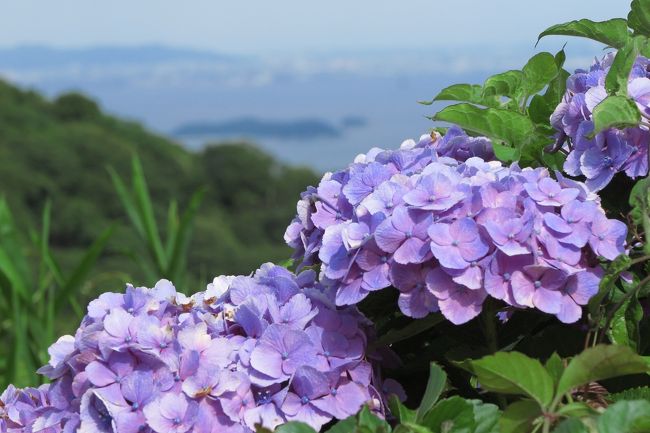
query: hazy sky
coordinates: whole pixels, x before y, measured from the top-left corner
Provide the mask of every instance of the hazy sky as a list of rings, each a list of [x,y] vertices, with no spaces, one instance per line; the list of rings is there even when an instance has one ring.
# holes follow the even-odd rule
[[[475,45],[479,43],[533,43],[537,34],[549,25],[578,18],[604,19],[627,14],[629,0],[591,0],[579,1],[557,0],[392,0],[258,0],[254,1],[232,0],[0,0],[0,45],[43,44],[58,46],[133,45],[155,43],[236,53],[264,54],[272,51],[287,52],[412,48],[419,49],[456,42],[461,45]]]

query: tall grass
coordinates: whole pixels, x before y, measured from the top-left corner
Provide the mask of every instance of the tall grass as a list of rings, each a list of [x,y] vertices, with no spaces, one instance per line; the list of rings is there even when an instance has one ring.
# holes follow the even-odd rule
[[[46,349],[57,339],[59,330],[76,327],[86,309],[78,304],[77,297],[83,287],[91,282],[91,273],[111,236],[114,226],[108,227],[82,255],[79,261],[70,272],[64,272],[59,265],[49,245],[51,210],[50,202],[45,204],[39,230],[19,230],[5,199],[0,199],[0,390],[10,383],[20,387],[35,385],[41,380],[34,372],[50,359]],[[145,247],[148,258],[142,257],[140,251],[124,252],[136,261],[151,282],[165,277],[179,284],[185,283],[188,278],[185,267],[194,218],[203,199],[204,189],[193,194],[185,211],[179,215],[177,202],[173,200],[169,203],[164,238],[160,234],[144,174],[138,158],[134,156],[132,164],[132,176],[130,188],[114,170],[109,167],[109,173],[133,229]]]
[[[201,188],[192,195],[184,212],[179,216],[177,201],[171,200],[168,206],[165,239],[161,237],[154,213],[154,208],[140,161],[135,155],[132,160],[132,173],[131,188],[128,188],[126,183],[112,167],[108,167],[109,173],[130,222],[145,247],[149,260],[145,260],[135,252],[130,256],[138,263],[140,268],[146,273],[148,280],[153,281],[162,278],[168,279],[179,285],[187,283],[186,261],[194,219],[205,195],[205,189]]]
[[[56,339],[56,330],[61,328],[57,321],[70,319],[70,311],[81,316],[81,309],[74,297],[86,283],[95,264],[111,235],[113,227],[107,228],[85,252],[71,272],[63,273],[49,246],[49,236],[51,209],[49,202],[44,207],[39,231],[32,230],[27,236],[18,229],[11,212],[5,200],[0,198],[0,327],[2,331],[2,343],[0,347],[0,384],[3,388],[8,382],[20,386],[33,385],[36,380],[35,370],[48,361],[47,347]]]

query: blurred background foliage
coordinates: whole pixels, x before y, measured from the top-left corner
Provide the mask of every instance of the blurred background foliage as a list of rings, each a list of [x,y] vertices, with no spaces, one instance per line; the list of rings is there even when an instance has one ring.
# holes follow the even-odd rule
[[[287,222],[294,216],[297,197],[305,187],[318,181],[311,169],[282,164],[249,143],[221,143],[208,146],[198,154],[186,150],[179,145],[136,124],[102,113],[95,102],[78,93],[64,94],[51,101],[34,92],[22,90],[0,80],[0,334],[0,388],[11,382],[21,387],[38,379],[31,373],[48,359],[46,349],[58,335],[73,332],[85,311],[86,303],[103,291],[123,291],[126,281],[138,285],[152,285],[159,278],[173,279],[180,291],[190,294],[203,289],[209,280],[219,274],[246,274],[266,261],[281,262],[291,254],[282,238]]]

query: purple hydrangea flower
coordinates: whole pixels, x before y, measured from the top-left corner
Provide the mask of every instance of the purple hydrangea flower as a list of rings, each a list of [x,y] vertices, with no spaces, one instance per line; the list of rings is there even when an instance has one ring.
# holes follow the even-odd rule
[[[153,289],[128,286],[125,294],[104,294],[89,304],[88,312],[75,336],[63,336],[49,350],[51,360],[40,371],[52,379],[52,384],[21,390],[10,387],[0,396],[0,431],[14,432],[111,433],[212,433],[251,433],[259,423],[270,429],[290,420],[302,420],[317,429],[335,418],[345,418],[381,394],[382,381],[371,382],[372,371],[378,367],[369,363],[365,355],[371,334],[367,321],[355,307],[339,308],[334,305],[333,293],[315,281],[315,272],[309,271],[296,275],[281,267],[266,263],[251,277],[216,277],[205,291],[189,297],[177,292],[171,282],[162,279]],[[367,269],[379,263],[369,251],[366,258]],[[375,244],[371,251],[381,254]]]
[[[634,178],[647,175],[648,171],[647,158],[650,136],[647,126],[642,125],[624,130],[609,129],[598,134],[592,139],[586,137],[593,132],[592,114],[595,107],[607,97],[605,86],[605,78],[612,64],[614,53],[608,53],[600,60],[596,60],[589,70],[577,70],[567,81],[567,92],[551,117],[551,123],[557,130],[557,146],[563,145],[568,154],[564,167],[567,173],[574,176],[585,175],[587,187],[595,191],[600,190],[607,186],[616,173],[623,171],[630,177]],[[644,118],[650,118],[650,73],[646,67],[649,60],[639,55],[630,75],[628,86],[628,94],[636,103]]]
[[[395,151],[374,149],[365,155],[360,155],[348,169],[325,175],[321,185],[335,180],[337,190],[348,191],[344,203],[327,211],[344,217],[322,229],[318,228],[319,218],[298,216],[302,229],[293,233],[290,245],[297,245],[292,239],[318,239],[312,250],[319,251],[321,282],[331,290],[338,306],[358,303],[375,291],[392,286],[399,290],[398,307],[407,316],[420,318],[438,310],[453,323],[463,323],[478,315],[487,296],[503,301],[509,309],[534,308],[553,314],[563,321],[576,321],[599,276],[598,256],[611,259],[625,252],[627,232],[624,223],[606,217],[596,193],[583,183],[566,178],[557,172],[554,177],[544,168],[520,168],[516,163],[506,167],[497,161],[480,159],[478,154],[491,158],[491,152],[464,152],[476,143],[486,144],[486,139],[466,137],[458,128],[450,128],[446,137],[424,135],[419,142],[407,140]],[[584,133],[576,143],[574,159],[576,176],[586,167],[588,184],[599,182],[607,165],[593,155],[598,152],[621,159],[621,169],[628,167],[629,159],[618,136],[608,144],[606,134],[600,134],[591,141],[584,137],[592,126],[589,121],[575,122],[602,95],[593,89],[588,95],[567,100],[554,116],[554,121],[572,134]],[[583,92],[604,84],[604,75],[595,71],[573,78],[569,87]],[[299,267],[317,264],[302,242],[296,247],[294,256]],[[531,274],[541,269],[548,274],[543,281],[556,281],[537,288]],[[340,195],[320,198],[312,195],[312,209],[321,209],[320,199],[329,203],[341,200]],[[648,94],[640,91],[639,101],[649,99]],[[636,143],[644,138],[637,134]]]

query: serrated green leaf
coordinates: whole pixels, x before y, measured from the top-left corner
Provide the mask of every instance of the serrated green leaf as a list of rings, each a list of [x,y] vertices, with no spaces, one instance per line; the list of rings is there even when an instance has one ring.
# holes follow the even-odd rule
[[[538,41],[546,36],[553,35],[558,35],[582,37],[594,40],[615,48],[619,48],[625,45],[630,37],[626,20],[621,18],[616,18],[610,20],[598,22],[586,19],[577,20],[555,25],[548,28],[539,35]]]
[[[476,375],[482,388],[494,392],[508,394],[518,394],[532,397],[542,407],[546,407],[552,402],[554,389],[553,380],[539,361],[517,352],[499,352],[476,360],[465,361],[462,365]]]
[[[497,97],[489,96],[487,97],[483,96],[483,89],[481,85],[461,84],[455,84],[441,90],[439,94],[432,100],[427,102],[420,102],[425,105],[430,105],[435,101],[450,101],[467,102],[488,107],[499,107],[500,103]]]
[[[483,97],[506,96],[512,98],[519,92],[524,77],[522,72],[518,70],[512,70],[494,75],[485,80],[483,87]]]
[[[530,142],[532,137],[536,136],[534,123],[527,117],[521,114],[503,109],[487,108],[479,108],[470,104],[461,103],[449,106],[445,108],[432,117],[433,120],[445,121],[456,124],[467,131],[491,138],[497,155],[510,156],[503,148],[499,149],[500,141],[516,149],[520,149]]]
[[[558,384],[557,395],[563,395],[575,388],[589,383],[619,376],[648,372],[649,368],[645,360],[626,346],[608,345],[597,345],[584,351],[572,359],[565,370]]]
[[[636,103],[632,100],[625,96],[617,95],[612,96],[608,96],[595,107],[593,112],[594,134],[597,134],[605,129],[614,128],[622,129],[628,127],[635,127],[640,123],[641,115]]]
[[[430,363],[429,376],[424,395],[416,412],[416,421],[421,421],[434,405],[446,387],[447,376],[444,370],[435,363]]]
[[[532,95],[537,93],[546,87],[558,74],[558,68],[555,57],[550,53],[544,51],[533,56],[522,69],[523,76],[522,89],[523,93],[527,95]]]
[[[635,401],[620,401],[609,407],[599,418],[597,422],[599,433],[646,433],[650,432],[650,402],[643,400]]]
[[[531,431],[532,422],[537,418],[542,415],[541,409],[535,401],[529,400],[522,400],[514,403],[507,407],[499,420],[500,433],[527,433]]]
[[[650,402],[650,387],[644,386],[646,387],[640,387],[628,389],[617,393],[611,394],[607,396],[608,400],[615,402],[626,400],[646,400]]]
[[[431,410],[427,413],[421,423],[425,427],[429,429],[432,433],[472,433],[475,429],[476,425],[474,417],[474,407],[471,403],[460,397],[455,396],[450,398],[442,400]]]
[[[575,418],[567,418],[561,422],[553,429],[552,433],[588,433],[588,429],[579,419]]]
[[[627,24],[633,30],[635,34],[639,34],[647,36],[650,36],[650,0],[633,0],[631,4],[631,10],[628,15]]]

